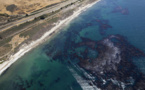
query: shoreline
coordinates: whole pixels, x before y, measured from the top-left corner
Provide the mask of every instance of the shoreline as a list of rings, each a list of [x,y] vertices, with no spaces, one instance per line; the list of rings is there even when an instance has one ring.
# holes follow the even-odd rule
[[[13,55],[10,56],[9,60],[6,61],[1,64],[0,65],[0,75],[6,70],[15,62],[24,55],[28,52],[36,47],[45,41],[47,37],[51,36],[52,33],[56,31],[70,23],[70,21],[71,21],[81,14],[82,12],[91,7],[95,4],[99,2],[100,1],[102,0],[98,0],[94,2],[86,5],[87,6],[79,7],[77,11],[73,11],[75,12],[70,16],[64,19],[65,20],[57,21],[57,22],[55,26],[44,34],[38,39],[34,41],[33,41],[29,44],[24,44],[23,43],[22,48],[20,48],[18,52]]]

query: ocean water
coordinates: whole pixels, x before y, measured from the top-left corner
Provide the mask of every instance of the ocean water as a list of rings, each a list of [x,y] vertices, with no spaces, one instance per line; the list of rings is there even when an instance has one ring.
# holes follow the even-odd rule
[[[48,41],[29,52],[24,56],[17,61],[0,76],[0,90],[83,90],[95,90],[98,88],[105,90],[135,90],[139,89],[141,90],[145,90],[145,16],[145,10],[144,12],[145,4],[145,0],[103,0],[101,1],[85,11],[71,22],[68,26],[65,27],[58,33]]]

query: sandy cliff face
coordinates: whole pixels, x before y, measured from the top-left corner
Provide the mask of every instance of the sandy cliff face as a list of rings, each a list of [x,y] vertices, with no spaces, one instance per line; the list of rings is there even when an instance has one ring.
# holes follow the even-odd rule
[[[0,13],[6,13],[10,15],[23,14],[29,13],[39,9],[46,6],[53,4],[58,3],[62,1],[66,1],[64,0],[0,0]]]

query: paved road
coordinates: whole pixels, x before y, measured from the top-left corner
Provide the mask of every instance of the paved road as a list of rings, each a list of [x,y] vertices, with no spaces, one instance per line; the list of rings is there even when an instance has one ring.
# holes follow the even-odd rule
[[[36,14],[22,19],[9,23],[0,27],[0,32],[6,30],[10,28],[18,25],[23,23],[28,22],[35,19],[36,18],[45,14],[50,13],[53,11],[56,11],[60,9],[60,8],[72,3],[77,1],[79,0],[68,0],[68,1],[60,3],[60,4],[55,5],[51,7],[45,8],[47,9],[42,9],[41,11],[43,12],[37,11],[40,12]]]

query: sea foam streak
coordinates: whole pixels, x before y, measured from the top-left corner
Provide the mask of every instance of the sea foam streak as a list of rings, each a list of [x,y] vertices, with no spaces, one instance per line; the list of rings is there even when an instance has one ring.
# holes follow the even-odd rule
[[[77,74],[77,72],[76,72],[71,68],[69,68],[69,69],[73,75],[74,77],[80,85],[83,90],[100,90],[102,89],[98,88],[94,85],[93,84],[91,80],[86,80],[82,78],[82,77]],[[90,82],[92,85],[89,85]]]
[[[26,53],[28,52],[40,44],[43,43],[46,38],[50,35],[52,34],[50,33],[52,33],[58,29],[59,29],[63,26],[66,25],[72,20],[77,17],[80,13],[88,8],[89,8],[95,4],[96,3],[100,1],[100,0],[97,1],[91,4],[89,4],[83,7],[81,7],[70,16],[67,18],[63,20],[62,20],[58,23],[57,23],[55,27],[54,27],[43,35],[41,38],[35,41],[33,41],[29,44],[27,45],[23,45],[23,49],[22,47],[18,52],[13,55],[10,56],[9,60],[4,62],[5,63],[0,64],[0,75],[9,67],[16,61]]]

